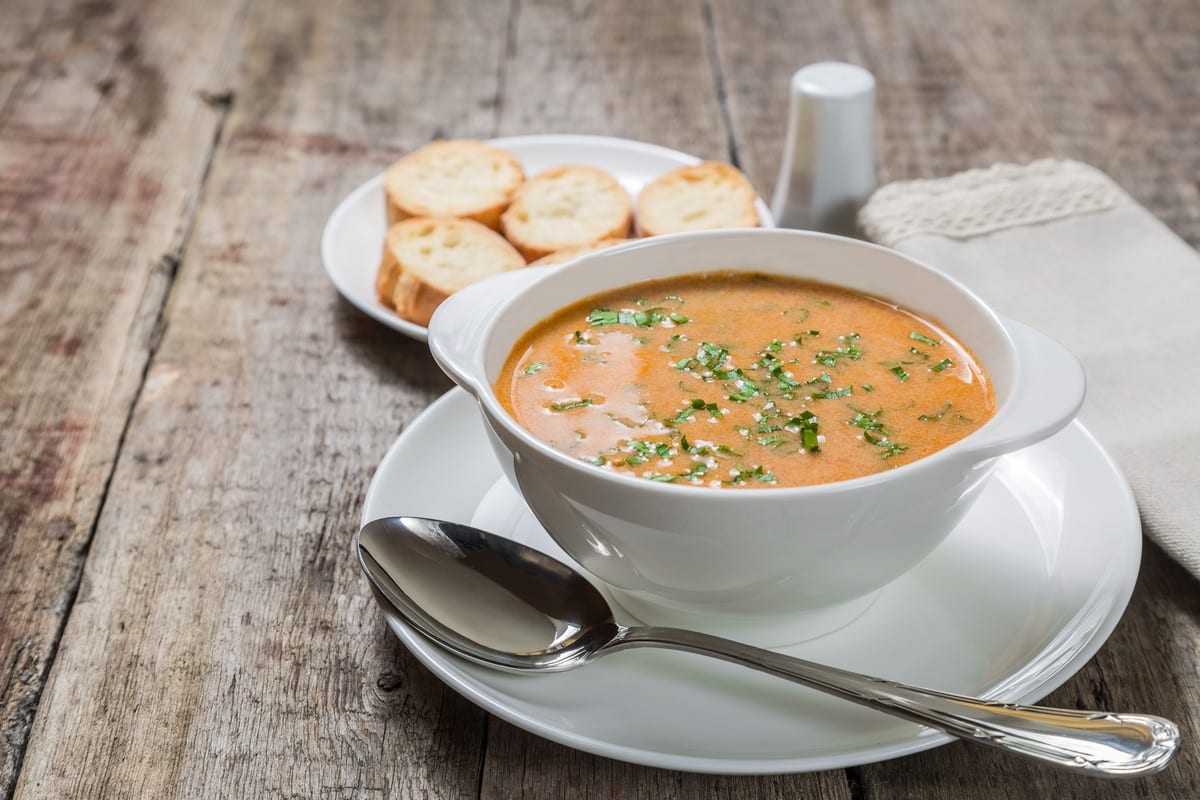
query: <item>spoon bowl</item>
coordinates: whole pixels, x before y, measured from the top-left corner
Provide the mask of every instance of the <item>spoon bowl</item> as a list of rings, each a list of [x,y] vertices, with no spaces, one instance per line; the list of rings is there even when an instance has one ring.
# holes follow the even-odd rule
[[[600,656],[632,647],[652,646],[680,650],[736,663],[900,717],[933,727],[954,736],[1097,777],[1131,777],[1161,771],[1179,749],[1179,728],[1169,720],[1150,715],[1068,710],[1003,703],[910,686],[819,664],[694,631],[657,627],[630,627],[618,624],[604,596],[574,569],[531,548],[466,525],[413,517],[389,517],[369,522],[358,535],[359,560],[382,610],[450,651],[481,664],[510,671],[532,673],[577,668]]]
[[[566,670],[585,662],[616,637],[620,629],[605,598],[575,570],[535,550],[466,525],[411,517],[390,517],[370,522],[359,535],[358,556],[377,599],[405,622],[456,654],[480,663],[520,672]]]

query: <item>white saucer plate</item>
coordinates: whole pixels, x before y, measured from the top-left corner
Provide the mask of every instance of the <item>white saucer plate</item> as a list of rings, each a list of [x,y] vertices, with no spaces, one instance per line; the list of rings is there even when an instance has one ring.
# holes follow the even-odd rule
[[[356,188],[339,204],[328,219],[321,239],[321,252],[326,271],[337,290],[353,305],[376,320],[419,341],[427,341],[426,327],[402,319],[377,300],[374,285],[386,229],[382,171]],[[701,159],[673,149],[626,139],[581,135],[532,135],[494,139],[489,143],[512,153],[522,164],[527,175],[532,176],[550,167],[565,164],[580,164],[603,169],[612,174],[634,198],[646,183],[675,168],[699,163]],[[757,205],[762,227],[773,227],[773,222],[766,204],[759,198]]]
[[[1082,425],[1074,423],[1057,436],[1024,451],[1004,457],[978,504],[948,539],[915,569],[886,587],[865,614],[836,633],[779,650],[828,664],[928,687],[1008,701],[1035,702],[1065,682],[1097,652],[1120,618],[1136,580],[1141,550],[1140,521],[1132,494],[1118,468]],[[657,767],[728,774],[766,774],[840,768],[918,752],[950,741],[945,735],[750,670],[689,654],[651,650],[627,651],[567,673],[531,676],[498,672],[451,656],[399,623],[393,631],[440,678],[481,707],[526,730],[590,753]],[[386,454],[367,492],[362,522],[388,515],[426,516],[479,525],[568,561],[501,476],[472,398],[457,388],[437,401],[406,429]]]

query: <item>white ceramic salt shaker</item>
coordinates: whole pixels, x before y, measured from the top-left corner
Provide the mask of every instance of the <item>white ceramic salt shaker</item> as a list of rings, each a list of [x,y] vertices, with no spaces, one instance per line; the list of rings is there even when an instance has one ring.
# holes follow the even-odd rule
[[[846,235],[857,235],[856,213],[876,186],[874,148],[874,109],[875,79],[869,71],[859,66],[840,62],[818,62],[795,71],[791,81],[789,111],[785,146],[771,212],[777,226],[813,230]]]

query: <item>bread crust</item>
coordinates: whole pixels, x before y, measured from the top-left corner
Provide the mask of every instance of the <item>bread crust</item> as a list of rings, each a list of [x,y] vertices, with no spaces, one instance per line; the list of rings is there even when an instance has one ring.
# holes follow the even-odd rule
[[[639,235],[649,236],[693,230],[734,227],[758,227],[760,220],[756,205],[757,195],[753,187],[743,174],[731,165],[719,162],[703,162],[695,165],[678,168],[661,176],[646,186],[637,198],[636,225]]]
[[[386,235],[385,236],[380,265],[378,269],[375,284],[376,295],[382,304],[395,311],[392,297],[396,282],[400,273],[398,261],[389,248]]]
[[[401,273],[394,287],[395,295],[392,304],[397,313],[402,317],[419,325],[428,326],[434,312],[440,304],[448,298],[449,294],[435,288],[409,273]]]
[[[583,246],[606,239],[628,236],[632,220],[632,202],[627,192],[611,174],[592,167],[577,165],[565,165],[546,170],[528,181],[517,190],[508,209],[501,216],[502,232],[527,260],[534,261],[566,248]]]
[[[543,266],[564,263],[579,256],[604,249],[634,240],[629,238],[607,238],[596,242],[570,247],[555,251],[535,261],[530,262],[529,266]]]
[[[409,154],[391,165],[385,173],[384,186],[388,227],[407,218],[445,216],[472,219],[495,230],[500,230],[500,217],[511,201],[513,193],[524,181],[523,166],[511,153],[479,141],[462,139],[435,141]]]
[[[412,217],[389,227],[376,285],[380,301],[404,318],[421,325],[427,325],[434,311],[450,294],[477,280],[526,265],[524,259],[501,235],[474,220],[446,217],[434,218]]]

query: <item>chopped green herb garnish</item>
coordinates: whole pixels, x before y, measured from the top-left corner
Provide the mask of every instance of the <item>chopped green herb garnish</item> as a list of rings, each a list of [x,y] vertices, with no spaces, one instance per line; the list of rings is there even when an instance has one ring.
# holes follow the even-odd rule
[[[816,392],[811,394],[810,397],[815,400],[824,400],[837,399],[852,394],[852,386],[849,386],[826,392]]]
[[[600,308],[592,310],[587,317],[587,321],[590,326],[621,325],[631,325],[646,328],[651,328],[666,319],[661,308],[653,308],[645,310],[613,310]],[[640,305],[645,301],[639,301]]]
[[[875,446],[881,448],[880,455],[884,460],[903,453],[908,449],[908,445],[898,443],[890,441],[887,437],[878,437],[874,436],[869,432],[864,431],[863,437],[866,441]]]
[[[928,360],[930,358],[929,354],[922,351],[914,347],[909,347],[909,353],[918,357],[924,360]]]
[[[888,370],[891,372],[902,382],[907,381],[909,377],[909,374],[902,366],[898,365]]]
[[[537,373],[546,368],[547,364],[544,362],[535,362],[528,365],[523,371],[525,375],[532,375]]]
[[[710,415],[714,417],[719,417],[722,415],[718,404],[714,402],[706,403],[702,398],[693,398],[688,405],[681,409],[675,417],[665,421],[668,423],[680,423],[690,421],[696,411],[707,410]]]
[[[932,371],[939,373],[948,368],[953,366],[952,359],[947,358],[930,368]]]
[[[874,391],[873,385],[869,384],[863,384],[862,387],[865,391],[869,393]]]
[[[669,457],[671,453],[669,445],[662,442],[648,442],[636,440],[628,440],[628,444],[643,457],[648,457],[652,455],[657,455],[664,460]]]
[[[669,319],[676,324],[684,324],[690,321],[689,318],[681,314],[675,313],[669,314]]]
[[[701,463],[697,463],[684,473],[676,474],[669,474],[649,475],[645,476],[647,479],[659,482],[672,482],[678,479],[696,480],[702,477],[707,471],[707,465]]]
[[[548,407],[553,411],[558,412],[576,409],[592,405],[594,402],[593,398],[585,398],[587,397],[576,400],[552,404]]]
[[[812,452],[820,451],[819,442],[819,420],[813,412],[806,410],[789,420],[788,425],[789,429],[799,428],[801,438],[800,442],[803,449]]]
[[[751,469],[747,469],[739,467],[731,470],[731,479],[724,482],[727,484],[736,484],[744,482],[748,479],[752,478],[760,482],[776,482],[776,478],[773,473],[766,471],[760,464]]]
[[[596,466],[604,466],[607,462],[607,458],[603,455],[599,455],[592,459],[584,459],[589,463]]]
[[[923,414],[918,416],[918,420],[925,421],[940,421],[952,407],[951,403],[947,402],[940,408],[938,412],[931,414]]]
[[[871,413],[860,411],[856,409],[856,414],[848,423],[864,430],[876,431],[886,434],[885,426],[877,418],[882,414],[882,410]]]
[[[930,346],[939,346],[940,342],[929,337],[921,334],[915,331],[912,331],[909,336],[910,339],[921,342]]]
[[[722,346],[707,342],[702,342],[700,348],[697,359],[703,366],[712,371],[714,371],[722,367],[729,354],[728,349]]]
[[[815,362],[828,367],[836,366],[840,359],[859,360],[863,357],[863,351],[856,345],[852,343],[860,337],[856,332],[838,338],[846,342],[845,346],[830,350],[819,350],[814,357]]]

